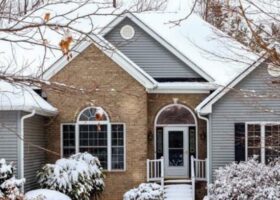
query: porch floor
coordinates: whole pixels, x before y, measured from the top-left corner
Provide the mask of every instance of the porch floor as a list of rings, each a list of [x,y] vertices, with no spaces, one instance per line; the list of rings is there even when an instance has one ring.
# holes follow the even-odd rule
[[[168,185],[165,185],[164,188],[164,199],[167,200],[192,200],[192,185],[186,184],[172,184]]]

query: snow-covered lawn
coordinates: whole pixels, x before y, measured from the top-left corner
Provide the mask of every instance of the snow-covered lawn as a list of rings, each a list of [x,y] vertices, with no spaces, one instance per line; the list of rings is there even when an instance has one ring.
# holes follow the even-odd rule
[[[37,189],[39,190],[34,190],[29,192],[25,194],[25,200],[72,200],[69,197],[64,194],[61,193],[53,190],[43,189]]]

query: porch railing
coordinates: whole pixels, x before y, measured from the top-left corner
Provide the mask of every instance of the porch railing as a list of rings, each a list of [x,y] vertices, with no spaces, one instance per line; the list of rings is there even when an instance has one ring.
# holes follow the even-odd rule
[[[207,159],[203,160],[201,159],[197,159],[192,156],[191,157],[191,175],[192,185],[193,199],[195,199],[195,182],[198,181],[207,181],[207,164],[208,160]]]
[[[163,157],[160,159],[150,160],[149,158],[147,161],[147,182],[160,182],[163,188],[164,182],[164,159]]]

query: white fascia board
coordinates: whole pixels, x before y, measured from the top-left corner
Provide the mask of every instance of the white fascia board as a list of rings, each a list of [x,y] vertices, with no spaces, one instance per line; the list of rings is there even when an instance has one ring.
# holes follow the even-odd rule
[[[1,111],[17,111],[32,112],[34,109],[36,113],[37,114],[43,116],[49,117],[54,116],[58,114],[58,111],[57,110],[49,111],[51,110],[47,111],[49,110],[43,110],[39,108],[31,106],[1,106]]]
[[[184,94],[197,93],[204,93],[209,94],[211,90],[216,90],[217,88],[214,84],[208,83],[207,84],[197,83],[196,82],[192,83],[172,82],[173,83],[158,83],[157,87],[153,89],[147,90],[148,93],[180,93]]]
[[[254,63],[247,68],[238,76],[226,86],[222,86],[213,93],[203,101],[196,107],[195,111],[200,113],[203,114],[208,114],[212,113],[212,105],[215,103],[226,94],[233,88],[249,74],[253,71],[261,64],[267,59],[266,55],[263,55]]]
[[[51,78],[61,70],[75,58],[82,52],[92,44],[91,42],[87,41],[83,41],[78,44],[71,50],[72,56],[71,60],[70,62],[67,58],[67,56],[63,56],[58,59],[54,64],[43,73],[43,78],[44,80],[48,80]]]
[[[172,53],[178,58],[182,61],[188,66],[190,67],[196,72],[208,81],[213,83],[214,79],[211,76],[204,71],[189,59],[186,57],[179,51],[173,46],[149,27],[149,26],[144,23],[132,13],[128,12],[126,12],[126,13],[112,20],[107,26],[107,27],[100,31],[100,33],[103,37],[105,35],[121,22],[123,19],[127,17],[140,27],[153,38]]]

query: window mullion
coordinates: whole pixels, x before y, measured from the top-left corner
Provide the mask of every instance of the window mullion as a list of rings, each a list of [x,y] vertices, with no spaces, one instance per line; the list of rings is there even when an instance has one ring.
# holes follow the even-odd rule
[[[265,124],[261,124],[261,163],[265,163]]]
[[[79,124],[76,123],[75,128],[75,133],[76,131],[75,137],[75,141],[76,139],[75,144],[75,150],[77,154],[79,151],[79,143],[80,139],[79,134],[80,136],[79,131]]]
[[[107,131],[108,135],[107,140],[108,145],[107,146],[108,155],[107,159],[108,165],[108,171],[111,171],[112,167],[112,161],[111,163],[112,153],[112,142],[110,141],[112,141],[111,137],[112,139],[111,129],[111,125],[109,122],[107,125]]]

